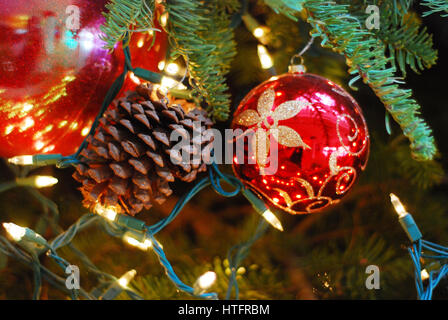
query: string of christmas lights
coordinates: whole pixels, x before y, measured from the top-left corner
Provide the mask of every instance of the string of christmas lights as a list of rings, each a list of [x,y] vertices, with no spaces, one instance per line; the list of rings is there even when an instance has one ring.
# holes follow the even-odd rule
[[[110,235],[122,238],[126,242],[143,250],[151,248],[158,258],[168,277],[179,290],[199,298],[208,299],[218,299],[217,294],[205,292],[216,281],[216,276],[213,272],[209,272],[198,278],[193,287],[186,285],[179,279],[164,252],[161,244],[153,236],[168,225],[177,216],[188,201],[204,188],[211,185],[218,194],[227,197],[233,197],[241,191],[261,216],[275,228],[283,230],[281,223],[260,198],[247,189],[243,185],[236,177],[221,173],[214,162],[209,168],[209,174],[198,183],[185,195],[180,199],[168,216],[152,226],[146,226],[144,222],[135,218],[117,213],[112,207],[104,207],[97,205],[94,210],[96,214],[91,213],[84,215],[75,223],[49,243],[41,236],[30,229],[11,224],[4,224],[5,228],[13,239],[17,242],[22,241],[22,237],[26,235],[26,241],[44,245],[50,250],[49,256],[64,269],[70,264],[56,254],[56,250],[70,244],[78,232],[98,222],[98,216],[103,217],[102,225],[105,231]],[[98,269],[85,255],[80,251],[76,252],[88,269],[109,284],[104,293],[87,293],[82,288],[78,291],[87,299],[113,299],[125,290],[132,299],[142,299],[139,295],[128,288],[127,285],[135,275],[135,270],[130,271],[118,279]],[[159,83],[163,80],[159,75],[140,68],[132,68],[129,47],[124,46],[125,60],[124,71],[115,81],[105,97],[101,108],[90,130],[89,135],[94,133],[104,112],[119,92],[123,84],[127,73],[132,72],[134,76],[150,81]],[[58,154],[19,156],[11,158],[8,162],[18,165],[56,165],[60,168],[78,164],[81,152],[88,144],[85,138],[75,154],[67,157]],[[236,298],[238,298],[238,290],[235,273],[238,265],[248,253],[250,247],[264,232],[267,225],[263,223],[251,239],[232,248],[229,252],[231,271],[231,278],[229,284],[228,297],[234,286],[236,289]],[[7,183],[0,187],[0,191],[16,186],[39,187],[50,186],[58,182],[54,177],[36,177],[18,178],[14,183]],[[30,251],[35,278],[35,290],[32,298],[38,299],[41,285],[41,270],[45,270],[47,280],[53,278],[60,280],[58,276],[48,271],[39,263],[38,256],[34,251]],[[12,247],[8,241],[6,246],[0,248],[6,254],[16,257],[24,254],[16,250],[7,250]],[[170,64],[165,67],[171,75],[179,71],[178,65]],[[232,191],[226,191],[222,188],[221,180],[236,188]],[[72,300],[78,296],[76,291],[71,291]],[[45,204],[45,198],[39,195],[41,203]],[[103,282],[97,289],[106,287]],[[233,258],[230,253],[236,249]]]
[[[209,176],[200,181],[191,191],[178,201],[171,214],[152,226],[146,226],[144,222],[132,217],[119,214],[112,208],[99,207],[95,208],[96,214],[91,213],[84,215],[64,232],[60,233],[56,238],[49,242],[31,229],[18,226],[12,223],[3,223],[4,227],[12,239],[17,243],[22,242],[31,243],[42,246],[50,250],[48,255],[64,269],[71,264],[57,255],[56,250],[70,244],[78,232],[98,222],[98,218],[102,217],[102,224],[110,235],[122,238],[126,242],[143,250],[152,248],[169,278],[179,290],[199,298],[208,299],[217,299],[217,294],[204,292],[213,284],[213,277],[210,272],[200,277],[192,287],[185,284],[178,278],[166,256],[160,243],[154,238],[154,234],[160,231],[176,217],[186,203],[196,194],[208,185],[212,185],[216,192],[225,196],[233,196],[242,190],[263,218],[269,217],[269,222],[278,228],[281,224],[273,214],[265,215],[268,210],[262,201],[254,202],[258,198],[242,186],[241,182],[232,176],[221,173],[214,163],[209,169]],[[254,236],[248,241],[236,246],[229,251],[231,276],[228,293],[232,291],[232,287],[236,287],[236,298],[238,298],[238,292],[235,273],[238,265],[248,253],[250,246],[266,231],[267,223],[261,222]],[[94,272],[98,276],[113,282],[100,299],[112,299],[126,288],[131,297],[137,298],[141,297],[127,288],[127,285],[120,284],[120,280],[100,270],[88,261],[84,261],[90,271]],[[32,266],[36,276],[34,298],[38,298],[41,284],[40,277],[41,270],[47,270],[39,263],[38,256],[34,251],[30,251],[31,256],[34,257]],[[4,244],[0,246],[0,250],[6,254],[15,257],[24,254],[17,250],[7,250],[13,247],[6,238],[2,237]],[[233,192],[227,192],[221,187],[222,179],[236,188]],[[92,299],[93,295],[88,293],[83,290],[79,290],[85,298]],[[59,278],[54,274],[46,278]],[[72,298],[76,299],[76,295],[72,293]],[[126,281],[131,281],[129,274]],[[236,249],[235,253],[232,258],[232,252]]]
[[[408,213],[398,197],[391,193],[390,195],[393,206],[398,215],[400,223],[412,244],[408,249],[411,258],[414,265],[414,275],[418,298],[421,300],[431,300],[434,290],[443,278],[448,275],[448,264],[443,264],[448,258],[448,248],[422,239],[422,234],[410,213]],[[427,266],[423,267],[421,262],[426,260],[432,261],[429,263],[424,262]]]

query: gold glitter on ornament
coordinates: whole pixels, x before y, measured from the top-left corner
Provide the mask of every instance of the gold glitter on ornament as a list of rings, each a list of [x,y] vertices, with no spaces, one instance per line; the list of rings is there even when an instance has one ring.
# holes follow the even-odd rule
[[[247,127],[257,125],[257,130],[254,136],[256,140],[253,144],[257,162],[260,166],[264,166],[267,162],[267,158],[270,148],[270,143],[269,138],[271,134],[279,144],[289,147],[302,147],[305,149],[311,149],[302,139],[300,135],[294,130],[288,126],[278,125],[278,121],[290,119],[295,116],[304,108],[312,104],[308,102],[292,100],[282,103],[272,112],[275,98],[275,91],[272,89],[268,89],[261,94],[258,100],[257,107],[257,111],[253,110],[244,110],[235,120],[237,124]]]

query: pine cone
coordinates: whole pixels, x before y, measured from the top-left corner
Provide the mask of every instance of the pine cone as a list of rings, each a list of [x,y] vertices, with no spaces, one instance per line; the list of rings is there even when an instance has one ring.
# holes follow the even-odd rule
[[[82,184],[81,191],[84,198],[83,204],[90,209],[98,203],[104,206],[113,206],[120,212],[134,215],[144,208],[149,210],[154,202],[161,204],[173,193],[168,182],[174,182],[176,178],[188,182],[194,181],[198,172],[207,170],[202,156],[199,161],[182,161],[181,153],[171,148],[179,142],[170,140],[170,134],[175,131],[184,137],[188,133],[192,144],[181,147],[192,159],[194,155],[208,155],[212,146],[213,136],[204,131],[213,125],[205,111],[197,109],[185,113],[181,106],[176,104],[168,105],[168,99],[162,97],[159,91],[150,84],[144,84],[137,87],[135,91],[128,92],[126,97],[115,100],[105,113],[94,135],[88,137],[89,144],[81,153],[81,164],[77,165],[73,177]],[[193,136],[193,131],[202,132]],[[201,125],[193,126],[195,121]],[[171,158],[179,161],[174,163]]]

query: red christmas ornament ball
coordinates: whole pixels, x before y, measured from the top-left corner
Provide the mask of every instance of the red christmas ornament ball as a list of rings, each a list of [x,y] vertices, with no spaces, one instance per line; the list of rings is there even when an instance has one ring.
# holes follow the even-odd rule
[[[235,112],[231,128],[242,130],[235,133],[236,153],[233,160],[233,168],[236,175],[247,186],[279,208],[292,214],[300,214],[317,212],[338,202],[353,186],[367,162],[369,151],[369,134],[362,111],[354,99],[341,87],[322,77],[313,74],[301,73],[288,73],[268,80],[255,88],[244,98]],[[238,150],[244,151],[238,156]]]
[[[45,0],[2,0],[0,4],[0,157],[9,157],[26,154],[47,153],[59,153],[66,155],[73,153],[82,142],[99,110],[106,93],[117,76],[122,72],[124,59],[120,44],[112,54],[103,48],[105,43],[99,39],[101,24],[106,20],[102,15],[107,0],[99,0],[49,1]],[[157,72],[157,63],[165,58],[167,37],[165,32],[157,32],[155,42],[149,52],[148,48],[153,43],[149,33],[133,34],[130,46],[134,65]],[[131,89],[134,83],[128,78],[124,88]],[[75,28],[78,20],[80,28]]]

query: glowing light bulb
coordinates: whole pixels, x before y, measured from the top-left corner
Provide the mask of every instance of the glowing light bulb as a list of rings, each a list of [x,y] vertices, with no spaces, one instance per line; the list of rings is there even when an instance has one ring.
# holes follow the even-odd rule
[[[83,136],[87,136],[90,130],[90,128],[88,127],[84,127],[81,132],[82,137]]]
[[[265,46],[261,45],[257,45],[257,50],[261,65],[263,69],[269,69],[273,67],[273,63],[272,59],[267,50]]]
[[[166,66],[165,71],[169,74],[174,75],[178,74],[179,70],[179,66],[175,63],[171,62],[173,63],[170,63]]]
[[[160,22],[161,26],[165,27],[167,24],[168,16],[168,12],[166,12],[162,14],[160,18]]]
[[[36,150],[40,150],[46,145],[41,141],[36,141],[36,144],[35,142],[34,146]]]
[[[95,37],[93,33],[89,31],[85,30],[82,30],[79,35],[80,42],[81,46],[84,50],[89,51],[93,49],[95,45]]]
[[[3,226],[8,233],[15,241],[19,241],[24,237],[26,232],[26,228],[21,227],[13,223],[3,223]]]
[[[49,152],[53,150],[54,150],[55,146],[56,145],[50,145],[46,147],[42,150],[45,154],[46,153]]]
[[[95,207],[94,210],[97,214],[111,221],[115,221],[116,218],[118,213],[117,212],[113,207],[105,207],[98,203]]]
[[[265,31],[262,27],[258,27],[253,30],[253,34],[256,38],[260,38],[265,35]]]
[[[137,83],[137,85],[141,83],[140,79],[136,76],[135,75],[132,71],[130,74],[131,81],[132,80],[136,85]]]
[[[31,155],[23,155],[21,156],[16,156],[8,159],[8,162],[17,165],[32,165],[33,163],[33,156]]]
[[[391,202],[393,205],[395,210],[400,218],[402,218],[408,214],[405,208],[399,199],[395,194],[391,193],[390,194]]]
[[[50,176],[35,176],[34,183],[37,188],[49,187],[55,185],[57,182],[58,184],[58,179],[54,177]]]
[[[132,280],[135,276],[137,272],[135,271],[137,270],[132,269],[124,274],[123,276],[118,279],[118,283],[122,288],[126,288],[128,285]]]
[[[18,186],[27,186],[39,188],[49,187],[57,183],[58,181],[57,179],[51,176],[42,176],[36,175],[38,176],[22,177],[17,177],[15,181]]]
[[[24,103],[23,106],[22,110],[23,112],[27,112],[31,110],[34,106],[32,104],[28,103]]]
[[[106,209],[105,212],[104,217],[111,221],[114,221],[117,215],[117,212],[110,208]]]
[[[284,230],[280,221],[279,220],[271,210],[267,209],[262,215],[265,220],[275,228],[281,231],[283,231]]]
[[[216,281],[217,277],[215,272],[211,271],[209,271],[205,273],[198,278],[196,283],[198,288],[202,291],[204,291],[211,287]]]
[[[129,245],[136,247],[144,251],[146,251],[150,248],[152,247],[152,241],[149,239],[145,239],[143,242],[138,240],[131,236],[125,236],[124,239]]]
[[[173,89],[175,88],[181,90],[183,90],[187,88],[181,83],[172,78],[164,76],[163,75],[160,86],[163,91],[168,91],[169,89]]]
[[[22,123],[23,124],[21,128],[21,131],[24,131],[28,129],[33,126],[34,126],[35,122],[34,121],[31,117],[28,117],[24,119]]]
[[[164,70],[166,62],[165,64],[165,60],[163,60],[159,62],[158,65],[158,69],[160,70]]]
[[[267,37],[270,31],[270,30],[268,27],[264,26],[258,26],[252,30],[252,34],[263,44],[267,44],[269,41],[268,37]]]
[[[11,133],[13,131],[14,127],[13,125],[9,125],[7,126],[6,127],[4,132],[6,136],[7,135]]]
[[[421,272],[421,278],[423,281],[429,279],[429,274],[427,270],[425,269],[424,268]]]
[[[139,48],[143,47],[144,43],[144,39],[142,38],[140,38],[137,43],[137,47]]]

